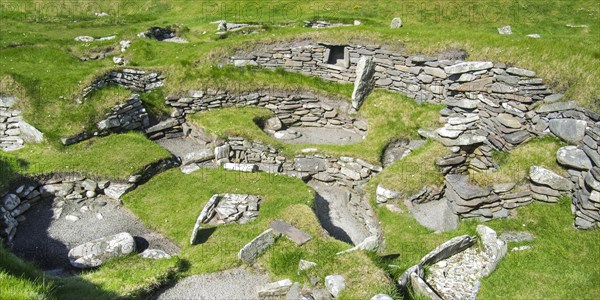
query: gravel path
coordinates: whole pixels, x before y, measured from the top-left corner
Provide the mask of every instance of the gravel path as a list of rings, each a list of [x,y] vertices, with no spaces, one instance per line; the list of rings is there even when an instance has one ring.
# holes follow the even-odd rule
[[[179,281],[175,285],[157,293],[152,299],[159,300],[178,299],[258,299],[257,291],[259,287],[269,282],[268,277],[263,274],[253,273],[244,269],[232,269],[230,270],[208,274],[190,276]]]
[[[284,140],[284,142],[292,144],[324,144],[343,145],[357,143],[362,141],[364,137],[356,132],[344,129],[338,128],[309,127],[292,127],[293,130],[301,134],[301,136],[297,138],[289,140]]]
[[[147,248],[161,249],[170,254],[177,254],[180,248],[174,243],[160,234],[149,229],[134,215],[117,201],[100,194],[97,198],[81,202],[56,199],[52,201],[46,200],[35,205],[25,213],[26,220],[19,223],[19,228],[12,247],[13,252],[19,256],[37,263],[42,269],[47,270],[63,269],[67,273],[73,270],[69,263],[67,255],[69,249],[81,244],[98,238],[123,232],[127,232],[133,235],[136,240],[137,247],[140,252]],[[56,219],[56,213],[62,205],[62,212]],[[67,220],[67,216],[79,218],[75,221]]]

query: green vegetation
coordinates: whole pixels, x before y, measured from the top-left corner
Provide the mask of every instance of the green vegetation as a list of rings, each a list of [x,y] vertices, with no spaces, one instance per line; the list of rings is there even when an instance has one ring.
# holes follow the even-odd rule
[[[182,246],[179,257],[188,263],[188,269],[180,276],[218,271],[241,265],[236,252],[256,236],[268,228],[271,221],[277,219],[286,221],[311,234],[313,239],[300,248],[284,237],[280,238],[272,248],[258,260],[259,265],[270,272],[274,279],[290,278],[304,282],[309,282],[308,274],[315,276],[323,276],[332,272],[338,272],[347,276],[348,282],[356,283],[344,293],[350,298],[365,298],[387,288],[390,283],[386,279],[384,273],[369,260],[365,253],[357,252],[341,256],[334,256],[337,252],[347,249],[349,245],[326,236],[311,208],[314,198],[314,192],[298,179],[265,173],[249,173],[228,172],[221,169],[202,169],[186,176],[178,170],[173,170],[157,175],[147,183],[124,197],[124,204],[143,220],[146,225],[172,238]],[[256,220],[247,224],[230,224],[204,229],[200,236],[205,242],[193,246],[189,246],[189,239],[193,226],[200,211],[214,193],[254,193],[264,197],[260,210],[260,215]],[[297,275],[298,262],[300,258],[316,262],[320,265],[304,275]]]
[[[499,170],[492,172],[485,172],[475,173],[471,175],[472,179],[480,185],[485,186],[497,183],[516,182],[520,182],[528,178],[530,166],[540,166],[548,169],[560,174],[564,174],[564,169],[556,162],[556,154],[559,148],[565,145],[554,137],[546,136],[529,142],[514,149],[509,153],[497,153],[494,157],[500,166]]]
[[[54,284],[48,281],[41,272],[37,270],[33,264],[24,262],[6,249],[3,244],[0,244],[0,295],[6,299],[48,299],[53,296],[54,288]]]

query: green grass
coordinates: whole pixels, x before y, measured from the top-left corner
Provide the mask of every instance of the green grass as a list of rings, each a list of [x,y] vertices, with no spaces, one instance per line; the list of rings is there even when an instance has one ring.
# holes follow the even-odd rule
[[[0,244],[0,294],[3,299],[48,299],[53,297],[55,285],[46,278],[43,273],[36,269],[34,265],[21,260],[7,250],[3,244]]]
[[[311,234],[312,240],[300,247],[283,237],[257,261],[260,267],[269,271],[273,279],[291,278],[303,282],[308,282],[311,275],[319,277],[323,285],[324,276],[334,273],[344,274],[349,282],[353,283],[345,294],[347,298],[371,296],[382,290],[388,289],[391,283],[385,279],[385,274],[370,261],[365,253],[359,252],[341,256],[334,256],[337,252],[347,249],[349,245],[326,236],[311,209],[315,193],[299,180],[284,176],[261,173],[251,174],[225,171],[221,169],[205,169],[186,175],[177,170],[172,170],[158,175],[142,186],[124,197],[124,203],[151,228],[163,233],[182,245],[180,258],[188,263],[188,269],[179,276],[219,271],[242,265],[236,254],[244,245],[269,227],[269,223],[275,219],[284,220]],[[222,225],[211,229],[209,225],[201,235],[207,241],[193,246],[189,246],[189,238],[198,214],[211,196],[216,193],[246,193],[264,196],[264,201],[261,205],[259,218],[245,225],[235,224]],[[300,258],[316,262],[320,265],[306,275],[297,275],[298,262]],[[365,272],[355,272],[359,268]]]
[[[5,186],[20,173],[26,175],[38,175],[56,172],[76,172],[95,178],[118,179],[122,180],[133,174],[141,171],[146,165],[171,157],[170,153],[158,145],[150,141],[143,135],[139,133],[127,133],[123,134],[116,134],[101,138],[96,138],[59,150],[53,146],[45,143],[34,145],[30,145],[20,150],[8,153],[0,152],[0,171],[3,175],[0,180],[0,185]]]
[[[518,146],[509,153],[497,153],[494,156],[500,166],[498,170],[493,172],[483,172],[471,174],[471,178],[480,185],[485,186],[496,183],[521,182],[528,178],[530,166],[540,166],[564,175],[565,171],[556,161],[556,154],[559,148],[566,145],[556,138],[549,136],[545,136],[531,141],[523,145]]]

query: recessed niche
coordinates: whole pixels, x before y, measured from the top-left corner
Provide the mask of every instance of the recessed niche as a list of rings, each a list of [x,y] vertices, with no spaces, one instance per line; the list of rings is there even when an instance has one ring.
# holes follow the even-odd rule
[[[340,67],[349,68],[349,53],[347,47],[342,45],[325,45],[326,49],[324,57],[324,62],[331,65],[335,65]]]

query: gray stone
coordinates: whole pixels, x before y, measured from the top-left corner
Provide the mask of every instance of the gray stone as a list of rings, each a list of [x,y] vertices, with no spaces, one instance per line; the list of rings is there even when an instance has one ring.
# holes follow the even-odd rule
[[[587,124],[584,120],[564,119],[552,119],[549,123],[550,131],[558,137],[569,143],[573,144],[577,144],[583,140]]]
[[[96,191],[97,187],[98,189],[98,184],[94,181],[89,179],[85,179],[81,184],[82,188],[87,191]]]
[[[493,191],[496,193],[502,193],[507,192],[511,190],[515,187],[516,183],[512,182],[513,183],[502,183],[494,184],[492,187]]]
[[[537,184],[544,185],[560,191],[570,191],[573,187],[573,183],[567,179],[551,171],[541,167],[537,166],[532,166],[529,172],[529,176],[532,181]]]
[[[462,63],[461,63],[446,67],[444,69],[445,72],[450,75],[482,70],[490,69],[494,66],[492,62],[464,62]]]
[[[569,101],[567,102],[556,102],[542,105],[536,108],[535,111],[539,113],[549,113],[553,112],[570,110],[578,108],[577,107],[577,103],[574,101]]]
[[[520,144],[528,139],[531,135],[528,131],[524,130],[520,130],[509,134],[503,135],[504,139],[509,143],[515,145],[516,145]]]
[[[509,114],[504,113],[500,113],[496,118],[501,124],[509,128],[519,128],[522,126],[521,125],[520,121],[516,118]]]
[[[535,240],[535,236],[531,233],[526,231],[519,231],[515,232],[509,231],[508,232],[504,232],[500,235],[500,239],[504,240],[506,242],[529,242]]]
[[[161,259],[170,259],[171,257],[169,254],[162,250],[158,249],[147,249],[138,255],[141,256],[139,257],[150,259],[156,259],[154,260]]]
[[[579,149],[575,146],[567,146],[560,148],[557,152],[557,162],[566,167],[581,170],[589,170],[593,167],[591,161],[583,150]]]
[[[510,93],[514,93],[518,91],[518,89],[510,85],[505,84],[500,82],[496,82],[492,84],[492,91],[496,93],[504,93],[502,94]]]
[[[345,289],[346,286],[344,277],[340,275],[330,275],[325,277],[325,285],[327,289],[333,296],[337,298],[341,292]]]
[[[493,272],[500,261],[506,255],[507,251],[507,243],[502,240],[497,238],[496,232],[492,229],[484,225],[479,224],[476,229],[476,230],[480,237],[483,246],[483,250],[488,257],[492,259],[485,267],[482,272],[483,277],[487,276]]]
[[[282,123],[278,117],[273,117],[266,120],[265,123],[264,127],[265,131],[277,131],[282,129],[283,128],[283,124]]]
[[[312,238],[310,235],[302,231],[288,223],[279,220],[271,221],[271,227],[275,233],[283,234],[289,238],[296,243],[296,245],[300,246],[311,240]]]
[[[1,198],[0,203],[3,208],[9,211],[10,211],[16,208],[21,202],[20,198],[17,195],[13,194],[7,194]]]
[[[225,163],[222,167],[226,170],[242,172],[248,172],[250,173],[258,171],[258,167],[256,164],[252,164],[232,163]]]
[[[431,201],[421,204],[413,204],[413,208],[410,210],[417,222],[427,228],[436,231],[443,232],[455,230],[458,228],[459,222],[459,218],[449,206],[447,198],[441,198],[443,199]]]
[[[251,264],[265,251],[275,242],[276,235],[272,229],[268,229],[259,235],[243,247],[238,253],[238,258],[247,264]]]
[[[295,158],[295,167],[296,171],[307,172],[311,174],[315,174],[319,172],[325,171],[327,168],[327,160],[322,158]]]
[[[528,37],[534,38],[538,39],[536,38],[540,38],[542,37],[538,34],[534,34],[536,33],[532,34],[527,34]]]
[[[215,157],[214,152],[212,149],[203,149],[201,150],[192,152],[187,154],[183,157],[182,158],[182,165],[186,165],[194,163],[200,163],[211,160]]]
[[[275,282],[269,283],[259,288],[258,292],[258,296],[262,298],[267,297],[273,297],[282,296],[286,294],[291,288],[293,283],[290,279],[285,279]]]
[[[0,107],[8,108],[12,108],[15,103],[17,102],[17,98],[16,97],[8,96],[0,96]]]
[[[376,190],[376,201],[379,203],[384,203],[391,200],[394,200],[400,197],[401,193],[399,192],[387,189],[380,183],[379,183]]]
[[[317,266],[317,263],[316,263],[309,261],[301,259],[300,259],[298,267],[299,273],[302,271],[305,271],[312,268]]]
[[[99,266],[112,258],[128,255],[137,249],[133,236],[128,233],[123,232],[112,236],[109,236],[94,240],[78,246],[69,251],[68,256],[71,265],[77,268],[91,268]]]
[[[120,197],[126,193],[132,190],[135,186],[134,184],[126,183],[111,183],[108,187],[104,189],[104,194],[116,200],[120,200]]]
[[[357,110],[358,110],[371,90],[372,88],[372,79],[375,72],[375,64],[372,56],[362,56],[357,64],[356,69],[356,79],[354,83],[354,88],[352,96],[352,107]]]
[[[461,235],[463,236],[458,236],[451,239],[436,248],[422,258],[419,264],[422,265],[430,265],[434,264],[439,261],[443,260],[463,251],[475,244],[476,238],[468,235]]]
[[[510,25],[506,25],[506,26],[498,28],[497,29],[499,34],[504,35],[511,35],[512,33],[511,27]]]
[[[532,71],[524,69],[512,67],[508,68],[506,70],[507,73],[519,76],[529,77],[533,77],[537,74],[533,71]]]
[[[395,29],[399,28],[403,26],[403,23],[400,17],[396,17],[392,19],[390,26],[390,28]]]
[[[394,299],[390,296],[385,294],[378,294],[374,296],[369,300],[392,300]]]
[[[447,78],[447,74],[446,73],[443,69],[439,68],[428,67],[424,67],[423,70],[425,73],[436,77],[444,79]]]
[[[28,123],[22,120],[19,121],[20,136],[25,142],[32,143],[39,143],[43,141],[44,140],[43,135],[43,133],[38,130],[34,127]]]
[[[478,186],[471,183],[468,175],[456,174],[449,174],[445,176],[446,184],[459,195],[462,199],[467,200],[484,197],[488,196],[491,192],[491,188],[483,188]]]
[[[416,273],[411,273],[410,278],[411,286],[415,294],[425,299],[438,300],[442,300],[442,299],[431,286]]]
[[[230,144],[226,144],[218,147],[215,147],[214,153],[215,159],[219,161],[224,160],[227,162],[229,161]]]
[[[445,146],[449,147],[456,146],[465,146],[483,143],[487,140],[485,136],[467,134],[463,134],[458,137],[459,138],[454,139],[450,139],[442,137],[436,137],[434,138]]]
[[[40,188],[40,192],[45,195],[53,195],[61,197],[65,197],[71,193],[73,191],[74,185],[73,183],[62,183],[60,184],[51,184],[45,185]]]

